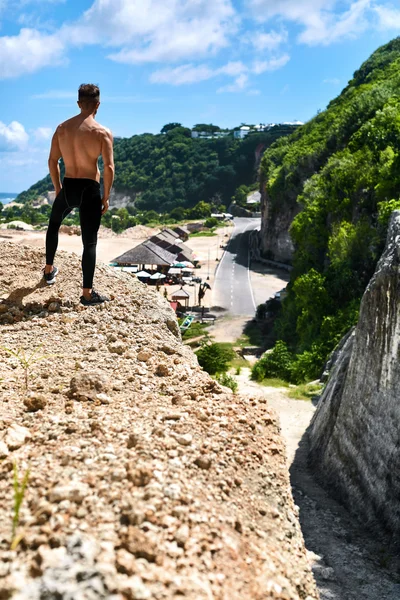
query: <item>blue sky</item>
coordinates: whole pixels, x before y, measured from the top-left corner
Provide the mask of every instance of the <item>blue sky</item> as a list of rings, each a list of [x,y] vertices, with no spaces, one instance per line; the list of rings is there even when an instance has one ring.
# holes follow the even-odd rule
[[[400,28],[400,1],[382,0],[0,0],[0,192],[21,192],[47,173],[47,155],[52,131],[58,124],[76,112],[76,91],[80,83],[92,82],[100,85],[102,102],[97,118],[121,137],[150,131],[156,134],[166,122],[178,121],[189,127],[200,122],[212,122],[221,126],[232,127],[243,122],[281,122],[295,119],[306,121],[338,94],[362,62],[378,47],[398,35]]]

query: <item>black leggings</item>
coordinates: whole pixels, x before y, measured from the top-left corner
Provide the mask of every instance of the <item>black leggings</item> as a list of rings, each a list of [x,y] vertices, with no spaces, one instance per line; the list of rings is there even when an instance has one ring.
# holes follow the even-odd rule
[[[96,255],[97,235],[101,219],[102,204],[100,190],[100,184],[95,180],[84,178],[70,178],[64,177],[62,189],[56,198],[53,205],[46,237],[46,265],[53,265],[54,258],[58,244],[58,232],[63,219],[75,208],[79,208],[80,221],[83,246],[82,264],[83,278],[83,288],[92,288],[96,261]]]

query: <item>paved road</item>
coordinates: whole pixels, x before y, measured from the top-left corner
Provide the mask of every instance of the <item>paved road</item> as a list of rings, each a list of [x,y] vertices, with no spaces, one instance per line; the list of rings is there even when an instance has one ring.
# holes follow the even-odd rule
[[[227,248],[216,273],[213,292],[213,305],[222,307],[228,310],[231,314],[235,315],[254,316],[256,308],[250,281],[248,247],[248,239],[251,230],[260,228],[261,219],[235,218],[234,223],[235,227]]]

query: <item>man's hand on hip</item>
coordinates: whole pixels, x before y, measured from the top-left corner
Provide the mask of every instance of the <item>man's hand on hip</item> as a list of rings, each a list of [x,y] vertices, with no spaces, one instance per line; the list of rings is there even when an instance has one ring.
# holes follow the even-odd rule
[[[108,211],[109,207],[109,199],[102,198],[102,215],[103,215]]]

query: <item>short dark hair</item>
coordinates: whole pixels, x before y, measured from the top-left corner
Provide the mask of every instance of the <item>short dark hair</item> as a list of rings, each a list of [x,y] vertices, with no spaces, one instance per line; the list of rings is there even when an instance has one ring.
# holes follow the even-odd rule
[[[94,106],[96,104],[100,101],[100,91],[98,86],[94,84],[81,84],[78,90],[78,101],[87,106],[88,107]]]

